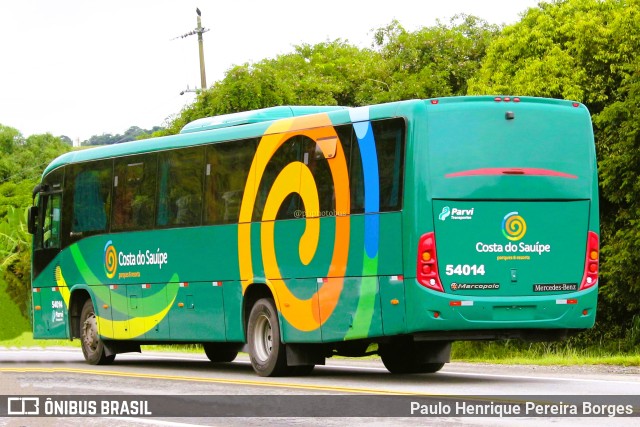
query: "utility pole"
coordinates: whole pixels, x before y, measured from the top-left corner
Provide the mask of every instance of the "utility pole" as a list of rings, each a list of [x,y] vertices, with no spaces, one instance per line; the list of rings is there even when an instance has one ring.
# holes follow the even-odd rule
[[[206,83],[206,77],[204,60],[203,37],[203,33],[209,31],[209,29],[203,28],[201,22],[201,12],[199,8],[196,8],[197,18],[197,27],[193,30],[180,36],[174,38],[174,40],[180,38],[184,38],[193,35],[198,34],[199,54],[200,67],[201,85],[201,90],[205,90],[207,86]],[[180,92],[182,96],[185,92],[190,92],[195,91],[188,88],[186,89],[188,90]]]
[[[204,60],[203,41],[203,33],[209,30],[203,28],[201,24],[201,11],[196,7],[197,19],[197,27],[195,31],[197,32],[198,36],[199,52],[200,66],[201,82],[201,86],[202,90],[206,90],[206,77]]]

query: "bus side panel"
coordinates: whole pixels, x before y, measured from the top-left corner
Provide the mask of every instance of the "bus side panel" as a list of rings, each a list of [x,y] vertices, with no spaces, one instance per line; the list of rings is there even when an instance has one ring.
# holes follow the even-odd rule
[[[41,339],[64,338],[68,338],[68,313],[64,302],[59,292],[53,288],[39,288],[38,292],[33,292],[33,324],[34,338]]]
[[[170,323],[164,316],[160,314],[160,310],[168,304],[167,297],[167,286],[163,284],[145,284],[140,286],[140,300],[143,310],[142,314],[144,319],[144,328],[145,332],[144,336],[146,340],[161,340],[170,338]],[[134,284],[131,288],[136,289]]]
[[[242,316],[243,312],[243,299],[241,282],[237,281],[227,281],[222,283],[222,290],[225,321],[225,331],[227,340],[231,342],[241,342],[245,340],[245,335]]]
[[[322,338],[320,328],[306,331],[299,329],[286,320],[281,310],[281,315],[282,333],[284,342],[307,342],[305,343],[321,342]],[[308,279],[285,279],[285,284],[289,291],[295,295],[316,295],[319,284],[316,278]],[[294,316],[298,318],[306,317],[310,314],[313,318],[317,319],[319,315],[319,309],[318,304],[310,304],[311,313],[296,313],[295,311],[289,311],[286,306],[284,308],[288,316]],[[284,300],[281,304],[287,304]],[[308,297],[303,299],[310,299]]]
[[[169,313],[169,321],[171,325],[171,338],[177,340],[226,341],[225,330],[224,311],[222,287],[215,285],[211,282],[195,282],[193,283],[182,283]]]
[[[384,335],[390,336],[406,332],[405,315],[405,284],[402,276],[395,275],[393,276],[379,276],[381,302],[382,322]]]

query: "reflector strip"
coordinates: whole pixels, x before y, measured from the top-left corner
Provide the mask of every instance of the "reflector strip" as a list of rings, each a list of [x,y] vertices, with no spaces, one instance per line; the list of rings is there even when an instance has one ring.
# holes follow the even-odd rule
[[[395,282],[403,282],[404,279],[402,275],[393,275],[395,276],[391,276],[390,281]]]
[[[215,288],[216,287],[222,286],[222,281],[213,281],[212,284]]]
[[[40,292],[40,288],[33,288],[33,292],[35,293],[39,293]]]
[[[556,300],[556,304],[562,305],[569,304],[577,304],[577,299],[558,299],[560,300]]]
[[[112,290],[114,290],[118,289],[118,286],[117,285],[111,285],[108,287]]]
[[[180,282],[180,287],[187,287],[189,286],[188,282]]]
[[[144,289],[150,289],[150,284],[143,284],[140,286]]]
[[[53,286],[52,291],[57,292],[59,291],[59,287],[54,287]]]
[[[474,304],[474,302],[470,300],[466,300],[464,301],[450,301],[450,306],[473,306]]]

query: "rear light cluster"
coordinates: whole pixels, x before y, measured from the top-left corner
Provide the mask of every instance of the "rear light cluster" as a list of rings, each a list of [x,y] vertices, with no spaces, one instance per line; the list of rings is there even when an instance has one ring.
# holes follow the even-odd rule
[[[587,245],[585,266],[584,273],[580,289],[583,290],[591,287],[595,285],[598,279],[599,265],[599,237],[595,232],[589,231],[587,238]]]
[[[422,236],[419,241],[418,246],[417,275],[417,279],[420,284],[430,289],[441,292],[444,292],[438,272],[435,240],[434,233],[430,232]]]

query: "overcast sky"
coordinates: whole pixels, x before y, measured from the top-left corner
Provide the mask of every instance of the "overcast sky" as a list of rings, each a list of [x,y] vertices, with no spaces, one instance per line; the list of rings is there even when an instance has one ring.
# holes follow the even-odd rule
[[[538,0],[270,0],[108,0],[0,0],[0,124],[18,129],[25,137],[46,132],[82,140],[105,133],[120,134],[133,125],[145,128],[161,125],[194,99],[194,93],[178,94],[188,87],[200,86],[197,36],[173,39],[196,28],[196,7],[201,8],[203,27],[210,29],[204,36],[206,74],[208,86],[222,78],[225,72],[234,65],[258,61],[291,51],[294,45],[305,43],[311,44],[342,38],[360,47],[369,47],[372,40],[372,30],[386,25],[396,18],[407,30],[433,25],[438,18],[444,22],[457,13],[473,14],[495,24],[517,22],[524,11],[537,5]]]

